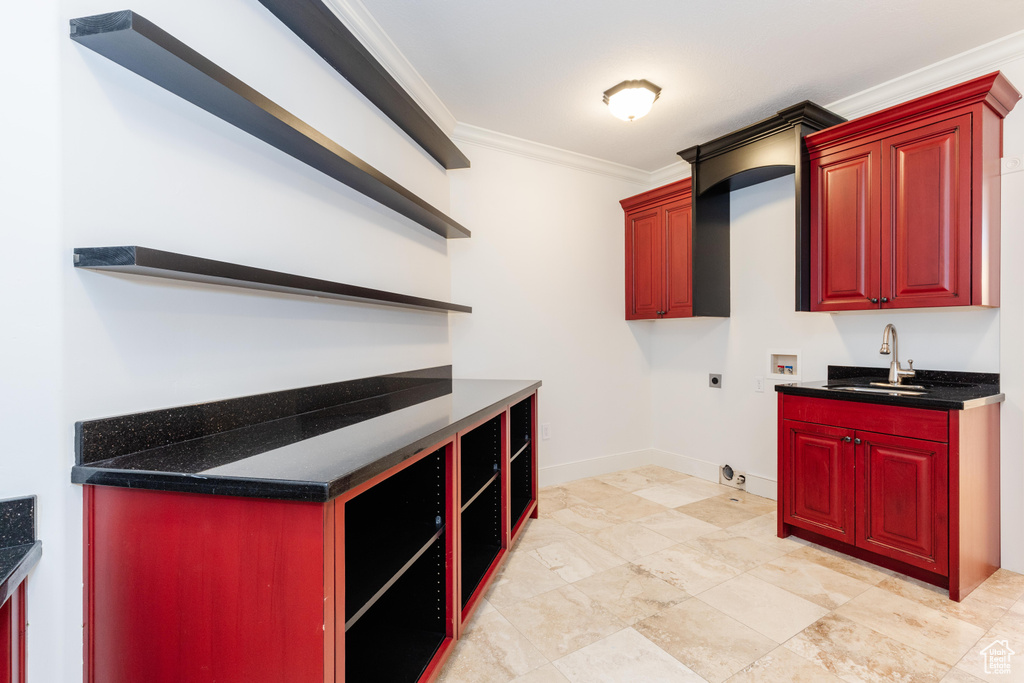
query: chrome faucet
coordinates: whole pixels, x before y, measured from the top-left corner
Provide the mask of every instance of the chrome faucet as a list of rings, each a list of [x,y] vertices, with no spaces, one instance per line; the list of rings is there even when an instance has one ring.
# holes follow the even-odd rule
[[[913,359],[908,360],[909,368],[906,370],[901,368],[898,357],[898,340],[897,331],[894,325],[890,323],[884,328],[882,345],[879,353],[885,355],[890,355],[889,340],[891,330],[892,344],[892,353],[893,359],[890,364],[890,368],[888,380],[889,384],[894,385],[899,385],[903,377],[913,377],[917,374],[913,368]]]

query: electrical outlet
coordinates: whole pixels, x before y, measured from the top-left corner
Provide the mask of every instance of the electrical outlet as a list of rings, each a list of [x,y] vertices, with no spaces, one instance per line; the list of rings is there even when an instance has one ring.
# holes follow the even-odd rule
[[[709,387],[714,388],[722,388],[722,374],[709,374]]]
[[[550,439],[550,423],[540,423],[541,439],[546,440]]]
[[[754,391],[762,394],[765,390],[765,381],[763,377],[754,377]]]

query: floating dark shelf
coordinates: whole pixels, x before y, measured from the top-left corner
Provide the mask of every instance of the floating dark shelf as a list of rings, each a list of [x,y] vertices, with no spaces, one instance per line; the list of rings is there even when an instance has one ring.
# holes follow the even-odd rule
[[[113,247],[79,248],[74,249],[74,263],[76,267],[262,290],[432,311],[472,312],[472,307],[302,276],[136,246],[118,246]]]
[[[469,168],[470,161],[404,89],[321,0],[259,0],[262,4],[404,131],[432,157],[447,169]]]
[[[446,238],[469,237],[471,232],[452,219],[172,36],[138,14],[125,11],[72,19],[70,23],[70,35],[72,39],[205,110]]]

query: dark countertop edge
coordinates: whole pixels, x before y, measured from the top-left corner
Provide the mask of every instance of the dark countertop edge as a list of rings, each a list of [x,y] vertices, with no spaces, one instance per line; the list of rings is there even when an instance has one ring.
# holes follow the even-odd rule
[[[543,384],[539,380],[451,424],[352,472],[347,473],[325,483],[317,482],[234,477],[135,470],[106,469],[85,465],[72,466],[71,483],[173,492],[326,503],[434,445],[481,421],[498,407],[515,403],[532,394]]]
[[[158,491],[215,495],[322,503],[330,499],[327,483],[292,480],[259,479],[137,470],[99,468],[86,465],[77,465],[72,468],[72,483],[86,485],[107,486]]]
[[[535,393],[542,384],[539,380],[530,385],[455,422],[396,451],[390,455],[379,459],[360,469],[336,479],[330,483],[329,500],[337,497],[408,459],[474,425],[488,417],[498,406],[511,405]]]
[[[823,399],[884,405],[946,411],[951,410],[964,410],[1005,401],[1005,394],[999,393],[977,398],[957,401],[948,399],[926,398],[911,396],[897,396],[851,392],[844,392],[816,387],[801,386],[793,384],[776,384],[775,391],[779,393]]]
[[[0,577],[0,605],[4,604],[20,585],[39,561],[42,554],[42,542],[37,539],[34,543],[17,546],[24,548],[24,555],[18,562],[7,576]]]

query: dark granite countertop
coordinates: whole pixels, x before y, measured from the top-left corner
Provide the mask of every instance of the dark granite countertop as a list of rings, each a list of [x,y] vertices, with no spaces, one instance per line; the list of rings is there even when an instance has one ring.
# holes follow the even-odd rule
[[[41,557],[42,545],[36,538],[35,511],[35,496],[21,498],[0,500],[0,605],[4,604],[22,582]]]
[[[942,410],[962,410],[1004,401],[1006,396],[999,391],[999,373],[978,373],[924,370],[916,370],[916,377],[904,379],[903,384],[923,386],[918,395],[907,393],[868,393],[834,388],[845,386],[860,386],[871,387],[873,382],[887,382],[889,368],[875,368],[848,366],[828,366],[828,380],[795,384],[777,384],[774,390],[784,394],[885,405]],[[872,387],[884,392],[886,387]]]
[[[416,377],[411,373],[354,381],[370,383],[355,392],[349,382],[297,390],[284,401],[283,392],[78,424],[77,464],[72,471],[73,483],[227,495],[325,502],[483,419],[489,414],[534,393],[541,382],[521,380],[458,380]],[[244,424],[237,414],[225,415],[225,404],[245,401],[245,413],[260,412],[261,420]],[[120,433],[132,429],[162,433],[174,431],[176,438],[154,440],[153,434]],[[308,405],[293,410],[291,404],[305,400]],[[206,420],[209,428],[197,428],[195,424]],[[106,422],[118,420],[117,431]],[[263,409],[270,402],[277,406],[272,410]],[[140,442],[147,447],[135,451]]]

